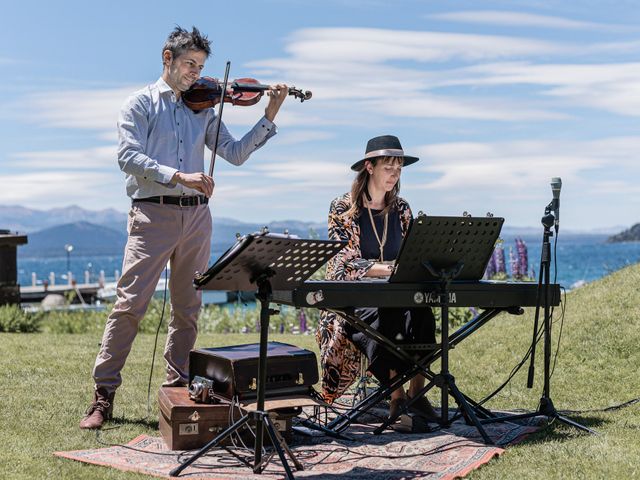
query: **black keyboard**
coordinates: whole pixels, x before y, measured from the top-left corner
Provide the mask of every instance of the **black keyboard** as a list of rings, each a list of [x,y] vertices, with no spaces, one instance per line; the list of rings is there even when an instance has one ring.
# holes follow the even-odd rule
[[[440,307],[439,284],[434,282],[404,284],[362,280],[364,281],[308,281],[293,290],[277,290],[273,292],[272,302],[299,307],[338,309],[354,307]],[[536,306],[540,300],[543,305],[545,289],[543,288],[538,298],[538,283],[477,281],[475,282],[452,282],[448,288],[448,306],[454,307],[504,308]],[[560,302],[560,286],[552,283],[549,288],[550,306],[557,306]]]

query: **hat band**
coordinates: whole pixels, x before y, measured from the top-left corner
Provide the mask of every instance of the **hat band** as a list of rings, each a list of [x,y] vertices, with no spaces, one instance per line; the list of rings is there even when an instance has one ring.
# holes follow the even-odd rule
[[[398,157],[404,157],[404,151],[401,149],[384,149],[380,150],[377,150],[365,153],[365,159],[383,156]]]

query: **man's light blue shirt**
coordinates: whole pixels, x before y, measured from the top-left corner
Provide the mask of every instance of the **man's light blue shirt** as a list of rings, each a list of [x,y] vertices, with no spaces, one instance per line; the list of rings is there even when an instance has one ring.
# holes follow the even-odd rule
[[[189,195],[200,195],[199,191],[178,184],[172,185],[171,180],[177,171],[188,173],[204,172],[204,145],[213,150],[217,125],[217,116],[213,108],[208,108],[197,113],[188,108],[181,99],[176,100],[176,95],[168,84],[161,78],[157,82],[137,91],[129,97],[121,109],[118,121],[118,161],[121,169],[126,175],[127,195],[133,199],[164,195],[176,196]],[[252,152],[264,145],[269,138],[276,134],[276,126],[264,116],[241,140],[235,140],[222,121],[219,136],[217,154],[234,165],[241,165]]]

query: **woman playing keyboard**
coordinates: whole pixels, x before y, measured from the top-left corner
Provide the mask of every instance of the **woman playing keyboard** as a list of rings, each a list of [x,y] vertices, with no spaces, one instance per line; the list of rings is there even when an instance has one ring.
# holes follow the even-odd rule
[[[373,277],[386,278],[393,272],[393,264],[412,219],[412,214],[408,203],[399,196],[401,170],[405,167],[417,162],[418,158],[405,155],[397,136],[385,135],[368,140],[365,157],[350,167],[357,173],[349,192],[333,200],[329,211],[328,230],[330,239],[347,241],[348,245],[328,263],[326,280],[365,280]],[[321,356],[323,397],[330,403],[343,394],[360,374],[360,353],[368,358],[368,370],[383,384],[409,367],[375,341],[356,330],[337,314],[323,311],[316,337],[320,346]],[[357,308],[356,313],[365,322],[395,343],[435,343],[435,321],[431,308]],[[418,375],[412,379],[407,392],[401,387],[391,393],[390,417],[396,416],[404,407],[408,397],[413,398],[424,386],[425,377]],[[429,419],[436,419],[436,413],[426,397],[422,396],[411,403],[410,410]]]

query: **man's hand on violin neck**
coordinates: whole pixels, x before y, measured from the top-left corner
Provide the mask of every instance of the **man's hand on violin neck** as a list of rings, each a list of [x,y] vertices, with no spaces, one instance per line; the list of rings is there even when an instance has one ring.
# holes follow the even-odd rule
[[[195,189],[203,193],[208,198],[212,196],[214,185],[213,178],[201,172],[195,173],[190,173],[176,172],[173,177],[173,181],[187,187]]]
[[[265,117],[269,120],[273,122],[283,102],[288,95],[288,87],[284,84],[272,85],[270,90],[267,91],[267,95],[269,96],[269,102],[265,110]]]

